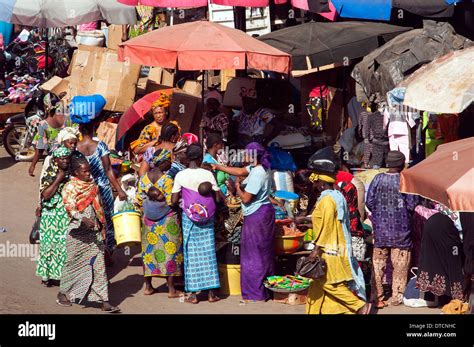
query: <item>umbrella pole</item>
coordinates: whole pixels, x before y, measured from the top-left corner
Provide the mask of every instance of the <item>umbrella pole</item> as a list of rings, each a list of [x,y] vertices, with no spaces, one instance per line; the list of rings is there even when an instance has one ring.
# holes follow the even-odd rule
[[[202,70],[202,77],[201,81],[202,85],[201,98],[201,119],[200,123],[202,123],[202,118],[204,114],[204,98],[205,88],[205,84],[204,80],[205,80],[204,76],[205,74],[205,70]],[[199,137],[201,145],[204,147],[204,131],[202,127],[200,125],[199,130]]]
[[[49,71],[49,66],[48,62],[49,58],[49,28],[46,28],[46,39],[45,56],[45,78],[47,81],[48,77]]]

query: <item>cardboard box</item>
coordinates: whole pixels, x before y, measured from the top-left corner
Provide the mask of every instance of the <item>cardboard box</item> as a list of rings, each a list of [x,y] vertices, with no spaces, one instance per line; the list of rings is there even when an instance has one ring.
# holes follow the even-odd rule
[[[183,88],[184,91],[199,98],[203,97],[202,96],[202,87],[201,83],[197,81],[187,80],[184,85]]]
[[[59,96],[64,93],[68,94],[70,91],[69,87],[70,83],[69,80],[56,76],[55,76],[50,79],[40,86],[40,90],[41,89],[47,92],[50,92],[58,96]]]
[[[167,69],[165,69],[158,67],[152,67],[150,70],[148,77],[148,80],[156,84],[165,85],[163,86],[173,87],[173,85],[175,73]]]
[[[123,25],[110,25],[108,28],[108,38],[107,40],[108,48],[112,50],[118,50],[118,45],[122,43],[122,35]]]
[[[84,46],[80,45],[78,50],[75,53],[70,68],[70,91],[72,96],[81,95],[102,94],[108,102],[103,109],[114,112],[124,112],[133,104],[140,71],[140,65],[126,62],[119,62],[117,52],[109,49],[98,47]]]
[[[116,139],[116,135],[118,126],[119,125],[114,123],[108,122],[101,122],[98,128],[97,129],[97,136],[99,140],[103,142],[107,145],[109,149],[113,150],[115,149]]]
[[[236,70],[221,70],[220,76],[221,82],[221,87],[220,85],[221,91],[226,91],[229,81],[236,77]]]

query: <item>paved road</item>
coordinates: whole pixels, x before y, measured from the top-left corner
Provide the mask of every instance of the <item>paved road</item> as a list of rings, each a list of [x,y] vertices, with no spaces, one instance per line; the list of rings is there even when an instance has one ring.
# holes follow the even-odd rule
[[[0,313],[69,314],[76,313],[96,314],[101,312],[95,307],[84,307],[76,305],[68,308],[59,307],[55,302],[58,288],[45,288],[40,285],[40,278],[35,276],[35,261],[31,260],[35,253],[35,249],[30,249],[28,238],[34,219],[34,214],[38,193],[38,177],[40,169],[39,164],[34,178],[27,175],[28,163],[16,163],[8,156],[3,147],[0,147],[0,225],[7,229],[7,233],[0,233]],[[113,304],[119,305],[124,313],[169,314],[192,314],[304,314],[304,306],[293,306],[270,302],[264,304],[244,305],[239,304],[240,297],[232,296],[217,303],[200,302],[197,306],[180,302],[179,299],[167,299],[165,281],[154,278],[154,286],[159,288],[159,292],[151,296],[144,296],[142,292],[143,282],[141,260],[138,247],[131,249],[131,254],[126,254],[122,251],[117,251],[114,255],[115,266],[108,268],[110,299]],[[405,307],[390,307],[380,311],[380,313],[420,314],[425,313],[440,313],[439,309],[412,309]],[[25,254],[1,254],[7,249],[20,248],[31,250]]]

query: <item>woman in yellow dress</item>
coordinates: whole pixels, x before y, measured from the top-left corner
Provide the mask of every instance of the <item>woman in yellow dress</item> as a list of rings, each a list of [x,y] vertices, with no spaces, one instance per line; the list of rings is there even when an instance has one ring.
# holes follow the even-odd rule
[[[144,154],[148,148],[153,147],[159,144],[159,137],[163,126],[168,123],[175,124],[181,133],[181,129],[176,121],[169,121],[169,107],[171,103],[170,97],[168,95],[161,93],[159,99],[155,101],[152,105],[153,122],[144,127],[140,134],[139,138],[130,144],[131,149],[135,155],[139,155]]]
[[[314,209],[311,218],[313,227],[315,248],[308,258],[314,260],[319,256],[326,261],[327,267],[326,275],[320,280],[312,281],[308,293],[306,308],[307,314],[349,314],[353,313],[366,314],[370,312],[370,304],[365,302],[365,284],[362,272],[355,258],[352,257],[351,242],[349,227],[349,215],[346,201],[343,195],[338,191],[334,190],[335,176],[324,174],[313,173],[310,178],[314,188],[321,192],[320,196]]]

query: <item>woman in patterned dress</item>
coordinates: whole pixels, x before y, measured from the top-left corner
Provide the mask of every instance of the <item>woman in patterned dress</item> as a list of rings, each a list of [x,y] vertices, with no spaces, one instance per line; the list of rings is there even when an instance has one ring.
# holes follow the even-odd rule
[[[79,300],[79,304],[85,299],[90,302],[102,302],[102,310],[111,313],[120,311],[119,307],[113,307],[108,301],[108,282],[105,267],[104,255],[105,223],[104,213],[99,199],[99,189],[91,177],[91,167],[84,156],[79,155],[72,158],[70,171],[72,175],[71,179],[65,186],[62,193],[69,224],[66,244],[67,252],[67,259],[62,273],[60,289],[57,299],[57,303],[62,306],[71,306],[71,301]]]
[[[169,107],[171,103],[171,98],[167,95],[162,93],[159,98],[152,105],[153,122],[144,127],[140,134],[139,138],[130,144],[131,151],[137,155],[141,155],[147,151],[151,147],[159,145],[162,140],[160,138],[161,130],[165,125],[170,123],[176,125],[180,134],[181,130],[177,121],[169,121]]]
[[[80,124],[79,129],[82,135],[82,139],[77,146],[77,150],[85,156],[91,167],[91,172],[95,182],[99,187],[100,196],[103,202],[106,221],[106,240],[107,252],[111,254],[116,243],[114,235],[114,230],[112,221],[113,209],[113,195],[111,185],[117,190],[120,201],[126,200],[127,196],[115,176],[112,169],[109,156],[110,152],[106,144],[102,142],[93,140],[94,126],[92,122]]]
[[[465,258],[463,250],[463,239],[461,235],[465,236],[468,226],[461,222],[459,213],[453,212],[443,205],[435,204],[435,210],[439,212],[428,218],[423,227],[421,249],[418,267],[418,276],[416,285],[420,290],[432,294],[424,297],[427,300],[432,300],[432,296],[440,297],[445,295],[449,297],[463,301],[467,300],[464,282],[464,274],[463,270]]]
[[[203,148],[197,144],[192,144],[187,148],[186,155],[189,162],[188,168],[177,174],[173,184],[171,202],[174,206],[178,206],[181,196],[183,212],[182,216],[185,289],[189,294],[184,302],[195,304],[199,303],[195,292],[202,291],[208,291],[208,302],[216,302],[221,299],[213,293],[220,285],[215,246],[214,226],[216,203],[221,202],[221,192],[211,171],[201,168],[203,157]],[[208,192],[203,194],[201,187],[203,183],[209,186]]]
[[[66,211],[63,202],[61,194],[64,185],[68,178],[67,172],[69,164],[69,158],[71,151],[65,147],[60,147],[53,152],[53,158],[50,165],[41,179],[40,184],[40,192],[42,201],[41,208],[40,233],[40,255],[37,266],[36,275],[42,278],[42,284],[48,287],[52,286],[54,280],[60,280],[63,266],[66,259],[66,238],[68,223]]]
[[[49,92],[43,99],[43,103],[46,115],[44,120],[40,120],[36,125],[32,122],[32,126],[36,126],[38,132],[34,135],[32,143],[35,147],[35,154],[29,168],[29,175],[34,176],[36,165],[43,154],[50,154],[61,144],[58,144],[57,137],[60,131],[66,127],[72,126],[70,118],[64,114],[63,106],[59,99]]]
[[[159,149],[154,155],[150,163],[155,167],[140,178],[136,199],[136,207],[142,209],[144,205],[151,204],[149,196],[149,190],[154,186],[164,198],[162,202],[154,205],[149,205],[155,210],[150,213],[157,215],[156,220],[145,213],[143,217],[142,236],[142,253],[145,283],[144,295],[152,295],[155,291],[152,285],[152,277],[166,277],[169,292],[168,293],[168,298],[177,298],[183,293],[175,289],[174,282],[175,277],[182,276],[183,253],[182,244],[182,237],[179,217],[176,209],[171,209],[171,192],[173,184],[173,179],[168,175],[164,173],[171,168],[171,152],[165,149]]]

